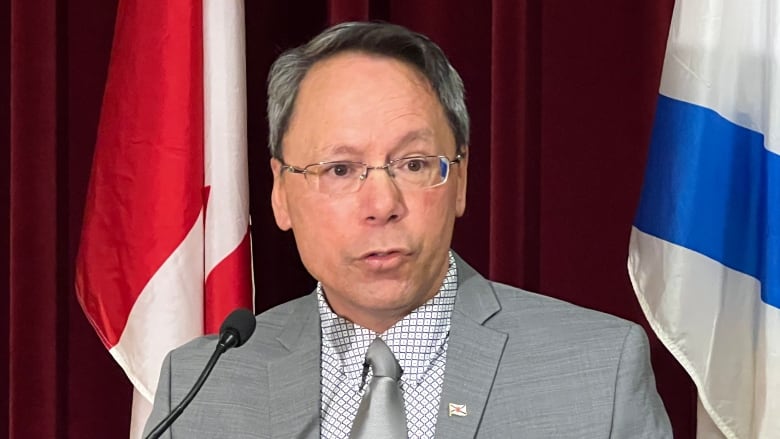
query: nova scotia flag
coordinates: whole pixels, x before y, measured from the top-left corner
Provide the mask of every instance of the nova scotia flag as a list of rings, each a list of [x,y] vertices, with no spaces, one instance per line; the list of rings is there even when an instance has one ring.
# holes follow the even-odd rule
[[[714,425],[726,438],[780,438],[780,0],[678,0],[675,5],[665,58],[658,105],[641,199],[631,237],[628,268],[636,294],[655,333],[689,373],[698,390],[701,407],[699,437],[708,437],[703,424]]]

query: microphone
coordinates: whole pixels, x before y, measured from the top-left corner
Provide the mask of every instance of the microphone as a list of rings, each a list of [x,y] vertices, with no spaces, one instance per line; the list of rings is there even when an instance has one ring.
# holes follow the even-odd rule
[[[229,349],[242,346],[251,336],[255,330],[256,320],[253,312],[244,308],[238,308],[229,314],[223,322],[220,328],[220,336],[216,347],[201,374],[191,389],[181,402],[147,435],[145,439],[158,439],[181,414],[194,398],[210,374],[220,356]]]

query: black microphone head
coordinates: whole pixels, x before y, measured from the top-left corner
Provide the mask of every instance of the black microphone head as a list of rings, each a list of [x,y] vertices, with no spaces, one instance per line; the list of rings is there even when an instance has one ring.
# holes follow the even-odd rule
[[[254,331],[256,326],[255,316],[253,312],[245,308],[238,308],[230,313],[223,322],[220,328],[220,338],[222,339],[226,333],[230,332],[238,339],[234,346],[237,347],[242,345],[250,338]]]

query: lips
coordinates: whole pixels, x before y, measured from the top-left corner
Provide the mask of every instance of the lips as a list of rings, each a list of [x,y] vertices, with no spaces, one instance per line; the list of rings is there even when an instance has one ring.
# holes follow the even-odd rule
[[[403,249],[399,249],[375,250],[367,252],[360,256],[361,259],[364,259],[374,257],[380,258],[395,255],[404,255],[409,253]]]
[[[376,252],[370,253],[369,252],[368,257],[383,257],[397,252]]]
[[[395,248],[393,249],[379,249],[366,252],[360,257],[360,261],[365,264],[371,269],[376,270],[387,270],[396,268],[402,264],[406,260],[410,253],[410,252],[404,249]]]

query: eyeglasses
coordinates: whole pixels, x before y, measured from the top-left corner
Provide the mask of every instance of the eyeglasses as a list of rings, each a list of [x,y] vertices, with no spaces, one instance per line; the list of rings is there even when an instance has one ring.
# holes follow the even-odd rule
[[[314,163],[301,168],[290,165],[280,160],[282,164],[281,171],[287,171],[294,174],[303,174],[310,187],[321,193],[332,195],[348,194],[358,191],[367,177],[370,170],[385,170],[400,190],[430,188],[442,185],[447,181],[451,165],[459,163],[464,158],[464,154],[459,154],[452,160],[445,156],[412,156],[392,160],[381,166],[370,166],[366,163],[347,161],[338,161]]]

